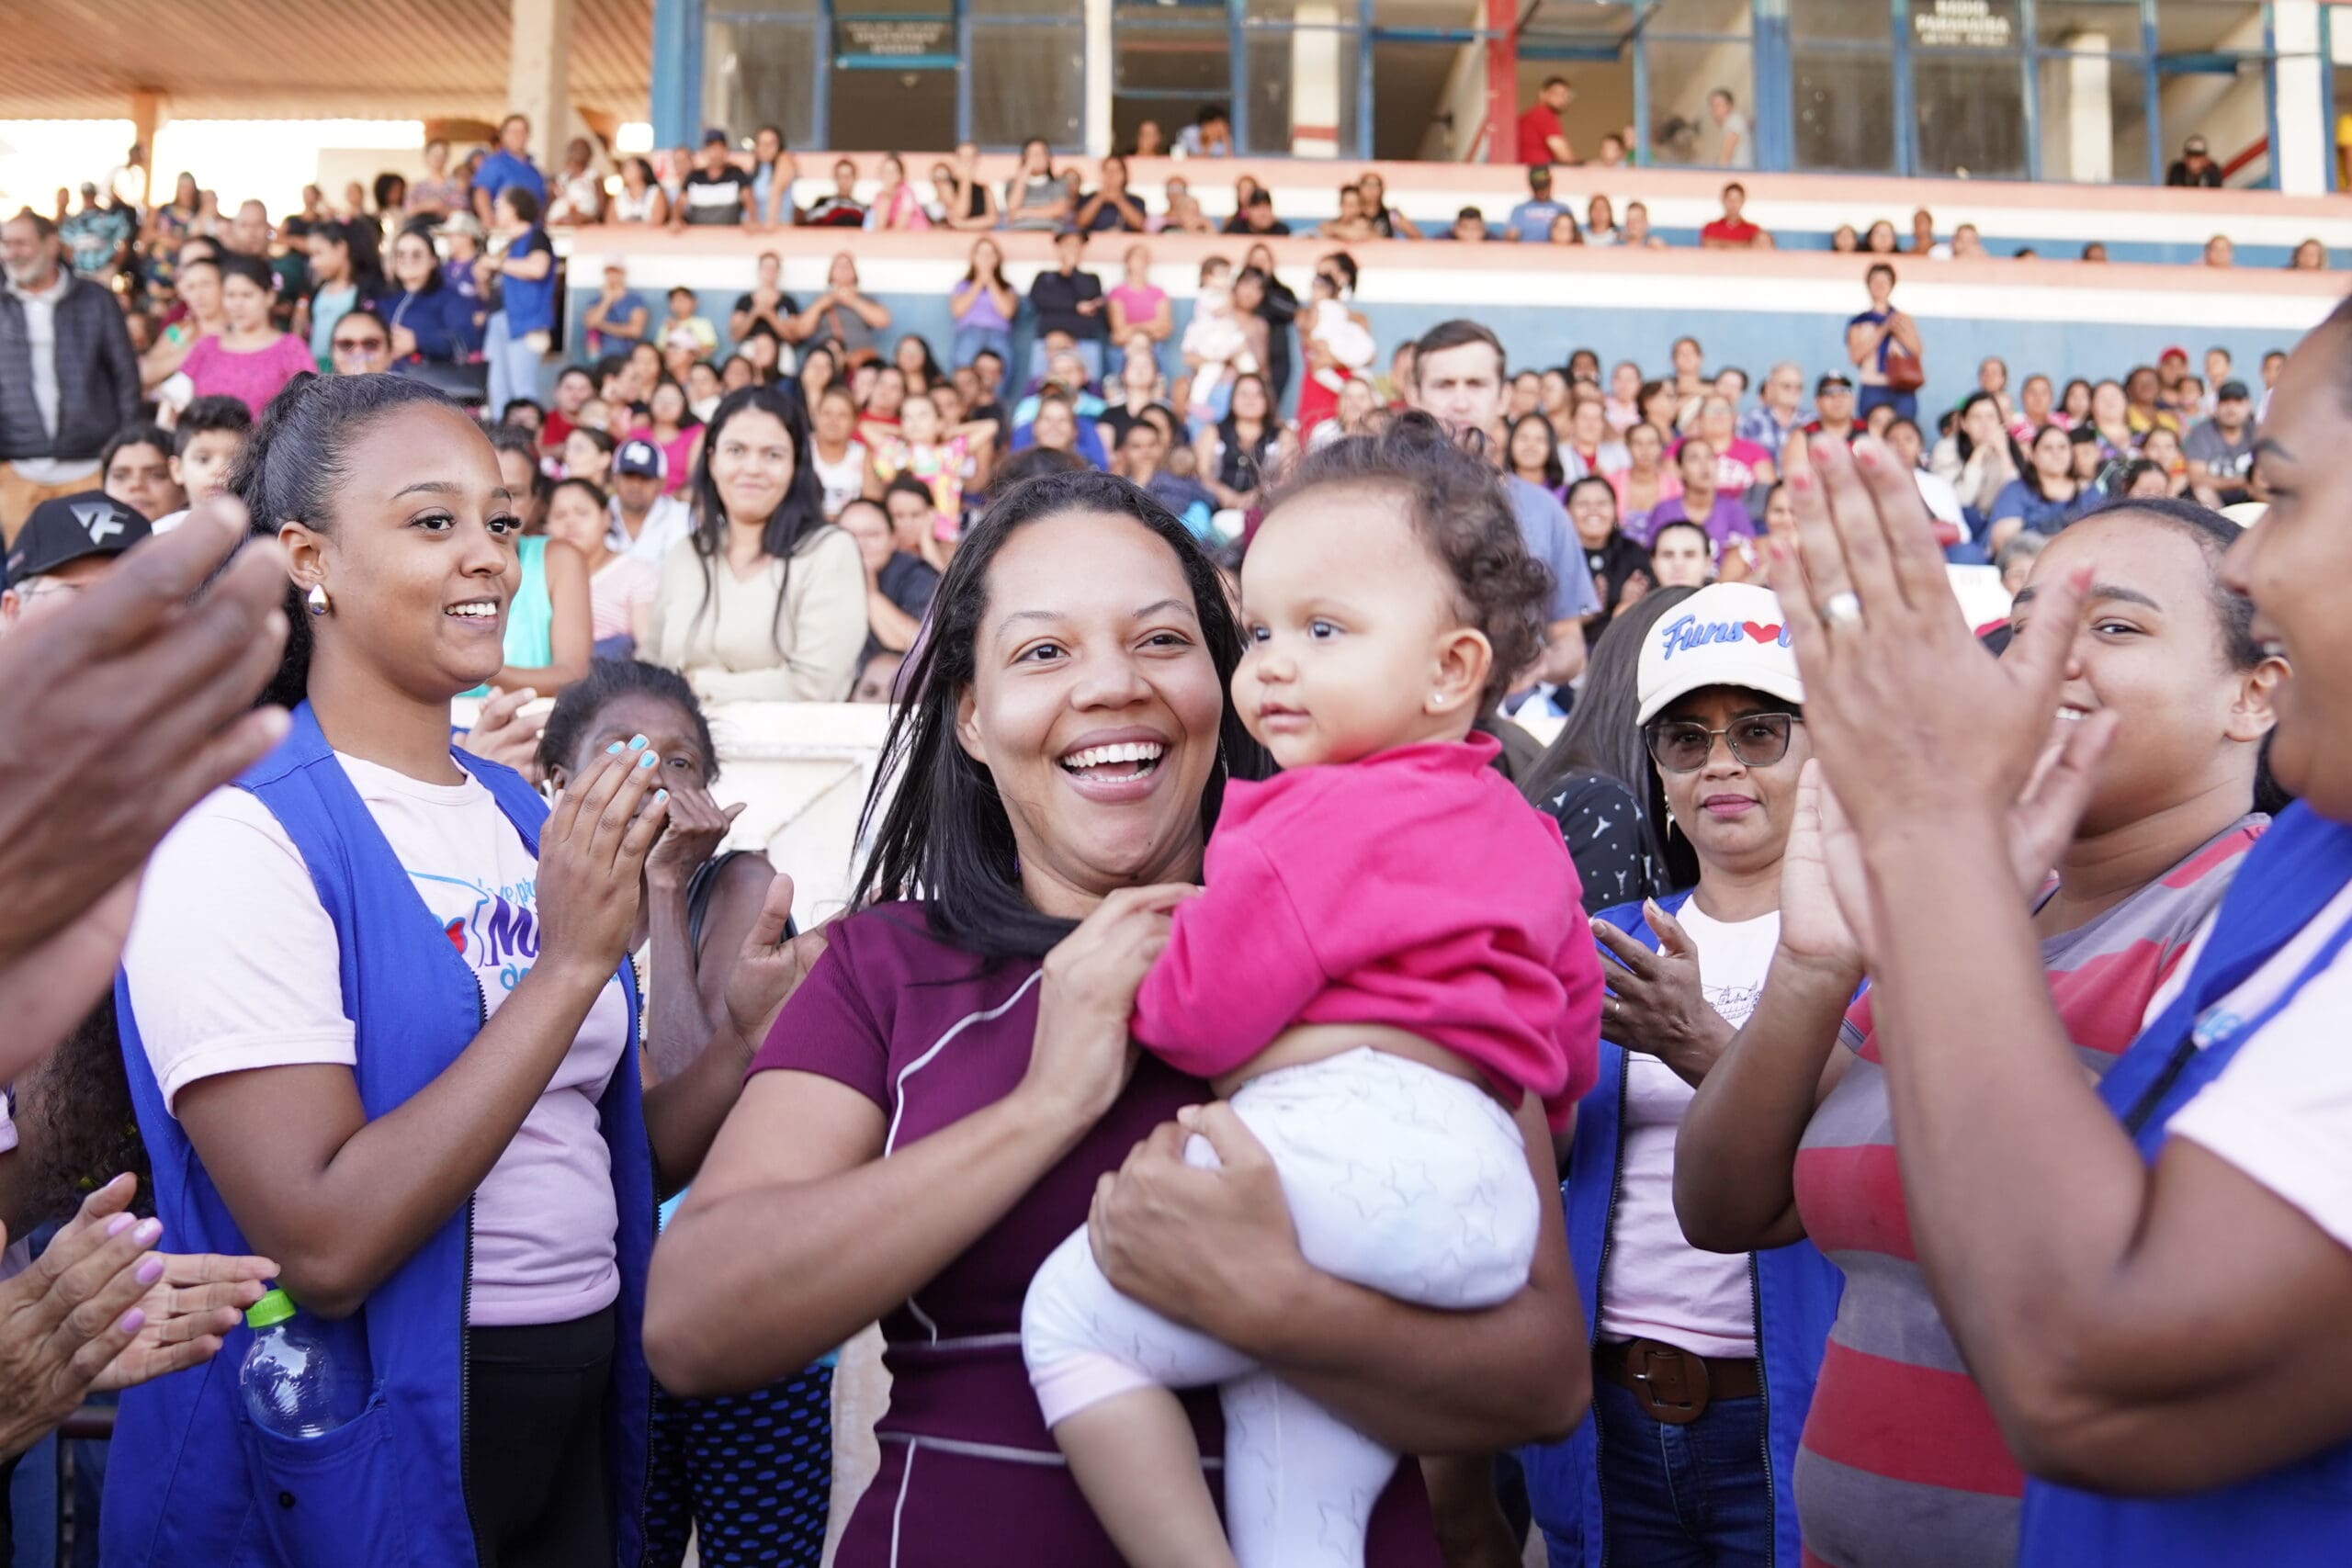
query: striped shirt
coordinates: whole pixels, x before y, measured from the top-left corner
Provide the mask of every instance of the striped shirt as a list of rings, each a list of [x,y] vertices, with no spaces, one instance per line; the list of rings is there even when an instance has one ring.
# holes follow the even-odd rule
[[[1869,994],[1850,1009],[1840,1036],[1857,1058],[1810,1122],[1794,1165],[1794,1193],[1807,1235],[1848,1277],[1799,1448],[1794,1483],[1807,1568],[1913,1563],[1947,1568],[2007,1568],[2015,1557],[2024,1478],[1933,1303],[1911,1238]],[[2149,886],[2079,928],[2044,940],[2041,949],[2053,1003],[2079,1058],[2100,1076],[2138,1033],[2149,1001],[2180,961],[2267,818],[2247,817]]]

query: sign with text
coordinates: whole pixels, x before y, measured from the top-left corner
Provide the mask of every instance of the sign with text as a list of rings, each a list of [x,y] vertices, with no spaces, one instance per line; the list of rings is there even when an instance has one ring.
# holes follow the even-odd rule
[[[836,17],[833,57],[837,66],[917,68],[956,62],[955,22],[948,17]]]
[[[2018,0],[1916,0],[1911,12],[1915,44],[1928,48],[2007,49],[2016,46]]]

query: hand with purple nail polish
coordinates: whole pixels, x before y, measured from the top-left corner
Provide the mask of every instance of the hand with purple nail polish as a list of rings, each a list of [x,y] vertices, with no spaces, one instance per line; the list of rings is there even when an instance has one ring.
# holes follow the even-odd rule
[[[174,1257],[152,1250],[162,1237],[161,1222],[130,1213],[136,1180],[124,1175],[94,1192],[29,1268],[0,1285],[0,1461],[22,1453],[74,1412],[93,1390],[121,1389],[200,1362],[214,1353],[277,1267],[265,1258]]]

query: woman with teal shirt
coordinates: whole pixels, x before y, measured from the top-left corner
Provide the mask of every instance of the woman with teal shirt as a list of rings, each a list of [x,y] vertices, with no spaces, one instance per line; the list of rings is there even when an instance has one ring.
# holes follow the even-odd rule
[[[1912,1241],[1962,1355],[2028,1474],[2018,1559],[2027,1568],[2341,1563],[2352,1536],[2352,1070],[2342,1024],[2352,996],[2352,645],[2340,631],[2352,482],[2338,457],[2352,434],[2352,308],[2339,308],[2289,359],[2261,434],[2269,511],[2230,548],[2222,579],[2248,634],[2291,663],[2268,756],[2280,785],[2301,795],[2253,850],[2134,1043],[2095,1087],[2080,1067],[2041,982],[2015,847],[2034,830],[2014,806],[2041,751],[2061,736],[2052,814],[2072,828],[2115,723],[2084,700],[2069,649],[2086,635],[2123,647],[2167,608],[2075,578],[2021,604],[2016,640],[2001,661],[1984,660],[1951,601],[1917,489],[1883,443],[1819,443],[1792,479],[1797,546],[1775,539],[1776,578],[1810,696],[1807,715],[1823,775],[1845,807],[1824,858],[1869,955]],[[1953,961],[1952,931],[1970,932],[1966,963]]]
[[[504,668],[490,682],[463,694],[474,697],[486,695],[492,687],[510,691],[526,687],[549,696],[588,673],[594,648],[591,591],[586,562],[572,547],[535,531],[516,540],[521,570],[517,591],[506,607],[503,632]],[[540,473],[535,442],[527,430],[498,425],[488,432],[516,507],[533,530],[545,528],[544,477]]]

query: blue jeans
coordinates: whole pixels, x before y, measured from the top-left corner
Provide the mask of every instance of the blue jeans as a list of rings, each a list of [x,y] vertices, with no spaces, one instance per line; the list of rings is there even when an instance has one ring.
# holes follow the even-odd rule
[[[492,421],[497,420],[509,401],[520,398],[538,400],[542,355],[523,337],[510,335],[507,314],[503,310],[492,314],[486,326],[485,356],[489,369],[488,381],[489,414]]]
[[[972,364],[981,351],[990,351],[996,353],[1009,376],[1012,367],[1012,337],[1010,328],[974,325],[956,328],[952,344],[950,370]]]
[[[1864,422],[1874,408],[1883,405],[1894,408],[1898,417],[1917,423],[1917,399],[1915,391],[1895,392],[1883,386],[1863,386],[1858,389],[1855,417],[1858,423]]]
[[[1771,1491],[1766,1466],[1762,1400],[1756,1397],[1713,1401],[1695,1422],[1679,1426],[1659,1423],[1645,1413],[1631,1390],[1596,1377],[1591,1402],[1599,1430],[1599,1462],[1606,1554],[1611,1562],[1664,1568],[1764,1568],[1772,1555]]]

